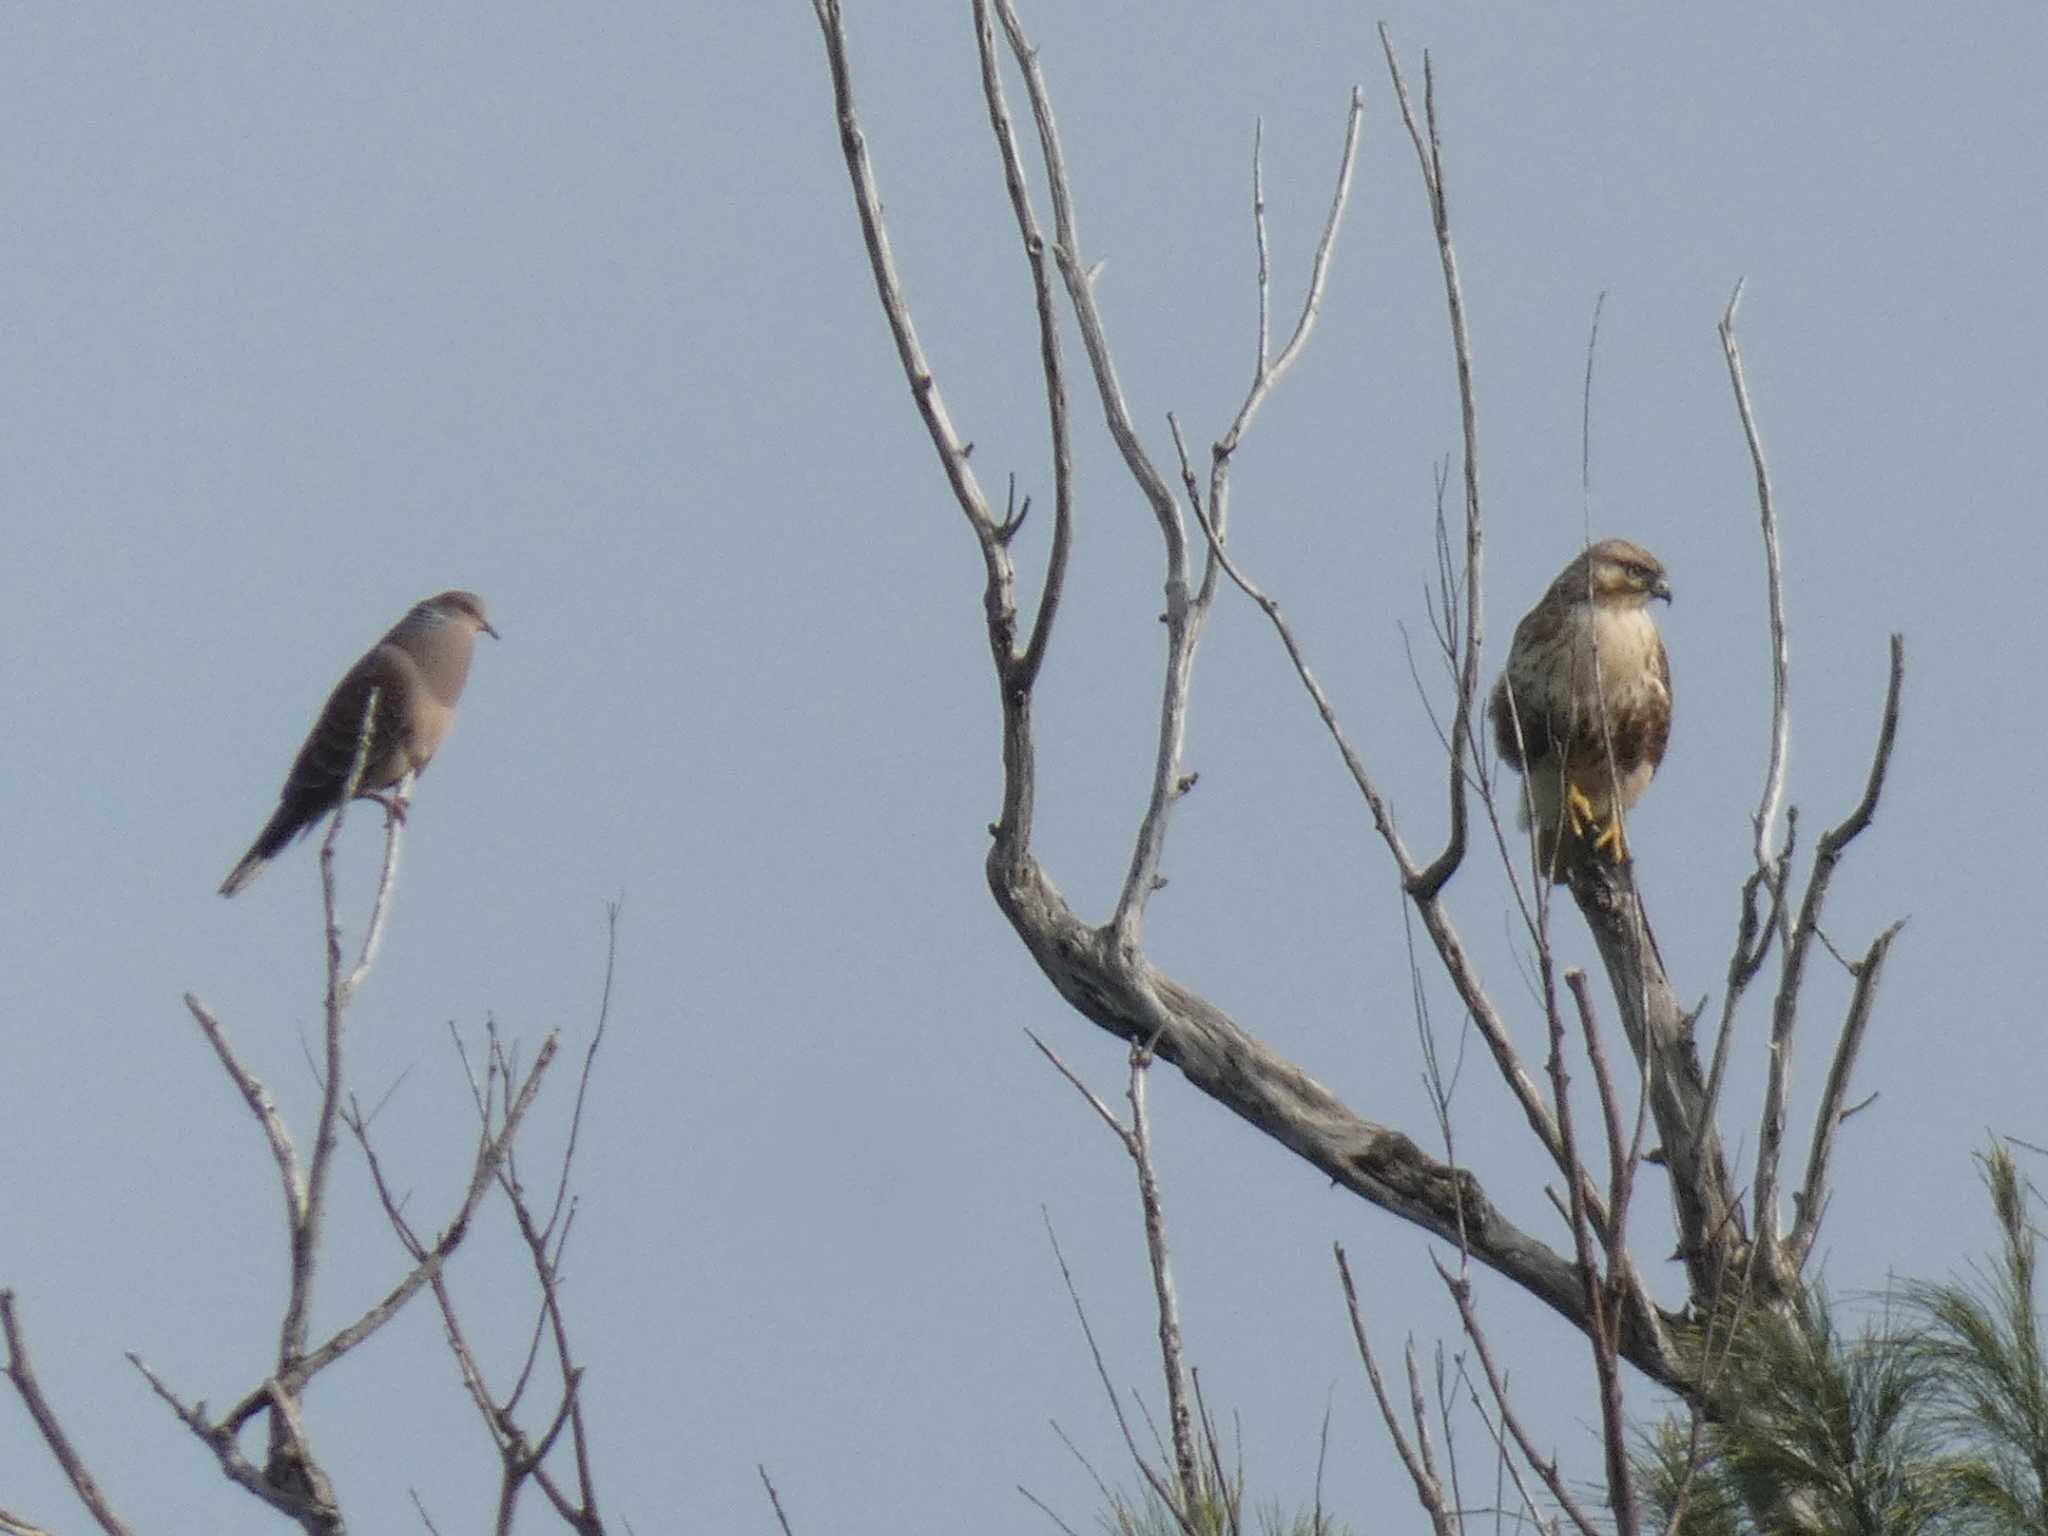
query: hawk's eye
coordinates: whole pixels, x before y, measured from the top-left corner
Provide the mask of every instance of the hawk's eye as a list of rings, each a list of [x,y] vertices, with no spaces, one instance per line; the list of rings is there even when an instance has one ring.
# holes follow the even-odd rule
[[[1647,566],[1639,562],[1627,562],[1626,568],[1629,575],[1633,580],[1641,584],[1649,584],[1652,578],[1651,572]]]

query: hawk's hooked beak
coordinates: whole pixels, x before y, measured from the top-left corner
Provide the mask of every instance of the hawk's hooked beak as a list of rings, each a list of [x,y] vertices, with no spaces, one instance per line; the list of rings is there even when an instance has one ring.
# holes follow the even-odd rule
[[[1651,589],[1651,596],[1664,601],[1669,605],[1673,598],[1671,587],[1665,578],[1659,577]]]
[[[485,620],[479,620],[480,627],[483,632],[487,633],[495,640],[500,638],[499,633],[491,623]]]

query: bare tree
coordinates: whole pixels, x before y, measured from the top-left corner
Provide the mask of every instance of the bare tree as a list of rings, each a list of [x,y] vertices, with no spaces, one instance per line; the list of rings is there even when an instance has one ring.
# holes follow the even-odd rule
[[[226,1478],[313,1536],[341,1536],[347,1529],[343,1500],[316,1449],[306,1396],[319,1374],[372,1339],[419,1291],[430,1290],[439,1303],[455,1363],[498,1445],[504,1468],[495,1531],[509,1533],[519,1490],[530,1481],[542,1488],[566,1527],[586,1536],[602,1532],[578,1392],[580,1382],[559,1294],[560,1265],[574,1211],[569,1179],[592,1067],[610,1006],[611,958],[595,1030],[586,1051],[565,1149],[545,1219],[538,1218],[518,1175],[514,1144],[559,1050],[559,1033],[550,1033],[523,1070],[492,1029],[482,1082],[470,1071],[478,1124],[469,1177],[436,1232],[422,1233],[401,1212],[370,1139],[369,1119],[347,1086],[345,1040],[349,1005],[370,971],[392,904],[410,775],[386,804],[386,838],[381,873],[360,946],[346,968],[334,873],[334,850],[364,768],[378,696],[372,689],[346,790],[318,854],[326,925],[322,1049],[315,1064],[321,1095],[310,1156],[301,1154],[270,1092],[237,1054],[220,1019],[194,994],[183,1001],[260,1129],[283,1196],[289,1263],[274,1359],[269,1371],[221,1414],[185,1397],[133,1351],[127,1357],[172,1412],[212,1454]],[[493,1187],[503,1194],[518,1229],[540,1297],[524,1366],[507,1396],[493,1397],[464,1335],[447,1282],[447,1267]],[[326,1232],[327,1197],[340,1126],[355,1136],[408,1264],[394,1284],[345,1326],[315,1342],[309,1322]],[[0,1291],[8,1378],[88,1513],[108,1536],[129,1532],[68,1434],[35,1372],[14,1291]],[[560,1384],[557,1404],[538,1436],[521,1429],[516,1415],[545,1344]],[[547,1464],[566,1427],[574,1463],[574,1496]],[[245,1448],[244,1434],[260,1420],[266,1433],[260,1461]],[[0,1512],[0,1531],[40,1532],[24,1518]],[[617,906],[610,913],[609,950],[615,957]]]
[[[1905,659],[1895,635],[1866,785],[1848,813],[1818,839],[1802,873],[1796,862],[1798,817],[1785,792],[1787,621],[1771,483],[1735,337],[1739,286],[1719,326],[1741,430],[1755,468],[1768,591],[1773,679],[1770,746],[1710,1057],[1702,1064],[1695,1012],[1680,1001],[1628,863],[1577,861],[1567,887],[1595,942],[1634,1073],[1609,1069],[1591,987],[1553,964],[1549,882],[1532,880],[1525,845],[1505,830],[1483,731],[1485,547],[1478,406],[1433,69],[1425,53],[1419,110],[1391,39],[1381,31],[1392,101],[1414,151],[1440,258],[1463,431],[1454,513],[1440,513],[1434,622],[1452,692],[1444,741],[1444,834],[1433,852],[1419,851],[1340,722],[1283,610],[1230,552],[1232,468],[1260,412],[1313,333],[1349,197],[1364,96],[1353,93],[1327,219],[1293,328],[1275,351],[1261,173],[1254,156],[1252,218],[1258,251],[1258,355],[1240,405],[1202,458],[1172,415],[1160,441],[1132,417],[1101,311],[1048,81],[1012,0],[970,0],[988,121],[1025,267],[1018,299],[1035,314],[1051,470],[1052,515],[1043,581],[1023,595],[1014,550],[1031,502],[990,500],[920,340],[884,222],[881,186],[859,118],[840,0],[816,0],[839,132],[868,263],[911,398],[981,559],[983,611],[1000,718],[1004,793],[985,867],[993,898],[1052,986],[1083,1018],[1177,1067],[1191,1084],[1363,1199],[1455,1247],[1461,1264],[1443,1272],[1471,1337],[1481,1338],[1462,1264],[1483,1263],[1546,1304],[1592,1342],[1608,1440],[1611,1512],[1633,1528],[1620,1420],[1620,1361],[1709,1412],[1733,1412],[1694,1324],[1749,1308],[1790,1315],[1827,1206],[1833,1149],[1896,924],[1843,963],[1854,981],[1817,1100],[1814,1134],[1797,1178],[1784,1171],[1784,1140],[1806,981],[1819,951],[1834,953],[1820,922],[1833,877],[1882,795],[1899,714]],[[1565,1194],[1551,1193],[1571,1240],[1566,1250],[1510,1221],[1478,1172],[1446,1157],[1426,1153],[1421,1137],[1358,1111],[1146,955],[1144,923],[1177,805],[1193,782],[1183,760],[1191,680],[1207,622],[1227,581],[1263,611],[1348,772],[1432,954]],[[1149,786],[1114,909],[1094,923],[1074,911],[1033,847],[1040,744],[1033,699],[1049,661],[1073,549],[1075,404],[1096,418],[1158,530],[1165,641]],[[1455,877],[1482,848],[1502,860],[1535,961],[1550,1060],[1548,1092],[1514,1046],[1515,1033],[1453,919]],[[1737,1008],[1774,959],[1766,1081],[1750,1182],[1740,1186],[1728,1152],[1723,1088]],[[1656,1297],[1626,1242],[1628,1198],[1646,1161],[1660,1169],[1672,1202],[1685,1278],[1682,1295]],[[1602,1156],[1589,1160],[1572,1125],[1565,1042],[1575,1036],[1597,1083]],[[1404,1456],[1432,1519],[1452,1517],[1425,1440]],[[1071,365],[1061,339],[1071,324],[1085,360]],[[1513,1434],[1505,1393],[1494,1392],[1503,1435]],[[1027,129],[1020,131],[1010,93],[1021,86]]]

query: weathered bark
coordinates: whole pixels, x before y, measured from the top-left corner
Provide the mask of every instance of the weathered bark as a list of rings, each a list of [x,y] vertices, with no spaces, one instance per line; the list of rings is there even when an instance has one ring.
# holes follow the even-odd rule
[[[1620,1011],[1624,1032],[1641,1071],[1679,1226],[1679,1249],[1696,1307],[1725,1290],[1730,1278],[1745,1273],[1749,1245],[1741,1205],[1731,1183],[1718,1127],[1708,1118],[1706,1087],[1693,1030],[1693,1020],[1672,988],[1631,873],[1599,860],[1586,860],[1572,869],[1570,888],[1594,938]]]
[[[1514,1224],[1492,1203],[1475,1174],[1432,1158],[1409,1136],[1360,1116],[1306,1072],[1250,1034],[1214,1005],[1138,957],[1129,961],[1116,953],[1112,931],[1083,924],[1033,858],[999,831],[987,867],[994,898],[1050,981],[1071,1006],[1102,1028],[1151,1050],[1181,1070],[1191,1084],[1365,1200],[1452,1243],[1540,1299],[1582,1331],[1590,1325],[1584,1286],[1572,1261]],[[1636,1310],[1625,1317],[1621,1353],[1644,1373],[1675,1391],[1688,1384],[1668,1329],[1673,1319]]]

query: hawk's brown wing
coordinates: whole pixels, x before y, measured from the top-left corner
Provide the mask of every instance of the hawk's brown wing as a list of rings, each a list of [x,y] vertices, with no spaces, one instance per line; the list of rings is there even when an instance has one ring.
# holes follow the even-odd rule
[[[1507,662],[1496,685],[1489,708],[1499,757],[1517,771],[1525,771],[1525,759],[1549,757],[1556,752],[1558,729],[1541,702],[1547,695],[1543,688],[1531,685],[1529,673],[1543,663],[1538,658],[1554,651],[1561,641],[1564,614],[1546,599],[1522,618],[1516,629]]]

